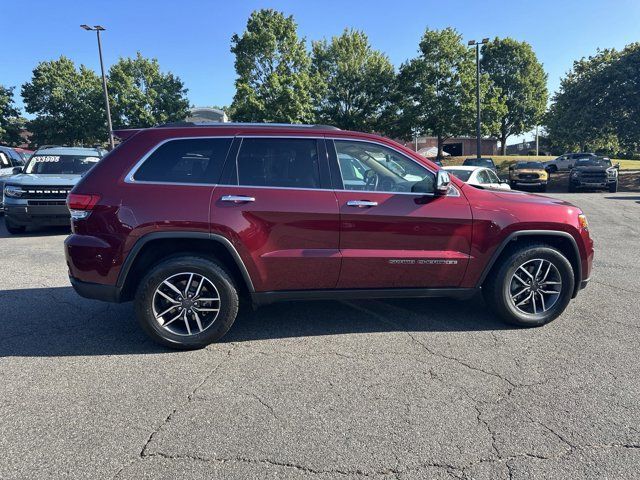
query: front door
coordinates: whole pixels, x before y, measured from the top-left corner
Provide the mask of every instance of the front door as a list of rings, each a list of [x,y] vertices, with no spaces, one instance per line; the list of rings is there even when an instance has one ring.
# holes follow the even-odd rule
[[[323,139],[289,137],[285,138],[244,137],[236,139],[240,147],[230,153],[221,184],[214,189],[211,204],[211,232],[231,238],[249,273],[257,292],[285,290],[330,289],[336,286],[340,268],[339,239],[339,214],[335,196],[329,181],[328,167]]]
[[[327,141],[331,159],[340,166],[341,176],[348,178],[336,192],[340,212],[342,268],[337,288],[397,288],[458,287],[465,272],[469,257],[472,226],[470,207],[465,197],[453,186],[448,196],[434,196],[435,174],[418,162],[391,148],[378,143],[347,140]],[[353,170],[345,171],[347,166]]]

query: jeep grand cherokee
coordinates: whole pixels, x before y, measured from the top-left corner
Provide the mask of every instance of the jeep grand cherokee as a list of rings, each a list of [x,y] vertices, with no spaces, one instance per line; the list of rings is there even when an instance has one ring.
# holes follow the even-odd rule
[[[199,348],[224,336],[235,320],[240,296],[246,296],[256,305],[282,300],[450,296],[464,299],[481,290],[489,306],[506,321],[527,326],[540,326],[558,317],[590,277],[593,251],[586,218],[579,208],[564,201],[523,193],[480,189],[453,178],[429,160],[386,138],[323,126],[230,124],[208,125],[187,124],[117,132],[123,143],[99,162],[73,189],[67,201],[72,216],[72,234],[64,241],[71,283],[81,296],[116,302],[133,300],[140,325],[155,341],[178,348]],[[359,169],[358,181],[345,181],[345,158]]]

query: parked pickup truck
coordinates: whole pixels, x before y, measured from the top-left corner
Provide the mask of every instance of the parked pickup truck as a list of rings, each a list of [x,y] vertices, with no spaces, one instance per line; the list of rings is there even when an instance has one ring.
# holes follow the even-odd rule
[[[617,192],[618,184],[618,174],[619,164],[613,165],[610,159],[605,157],[594,157],[590,158],[578,159],[570,173],[568,192],[574,192],[580,189],[591,189],[595,190],[602,189],[607,189],[610,193]]]

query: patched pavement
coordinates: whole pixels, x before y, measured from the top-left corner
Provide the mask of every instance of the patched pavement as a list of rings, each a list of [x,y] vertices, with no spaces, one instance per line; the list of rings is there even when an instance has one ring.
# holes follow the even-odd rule
[[[113,305],[78,298],[68,283],[62,248],[66,230],[41,230],[22,236],[8,236],[0,219],[0,249],[3,264],[0,288],[0,479],[52,478],[192,478],[196,479],[267,478],[397,478],[402,479],[493,478],[637,478],[640,465],[640,303],[640,194],[558,194],[586,211],[597,246],[592,281],[556,322],[539,329],[518,329],[503,324],[486,309],[480,297],[465,302],[441,299],[284,303],[243,312],[223,342],[195,352],[174,352],[151,344],[136,325],[131,304]]]

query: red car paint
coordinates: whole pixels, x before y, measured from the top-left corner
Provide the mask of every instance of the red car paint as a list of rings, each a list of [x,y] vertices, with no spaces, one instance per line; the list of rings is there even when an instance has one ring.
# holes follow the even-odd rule
[[[412,194],[350,191],[331,188],[305,189],[227,185],[199,185],[128,183],[125,177],[144,155],[164,140],[192,137],[229,137],[258,136],[348,139],[377,142],[394,149],[435,172],[440,168],[420,155],[386,138],[362,133],[316,128],[308,130],[292,127],[231,125],[206,127],[202,126],[129,130],[121,135],[128,139],[105,157],[77,184],[72,193],[101,196],[88,218],[73,221],[73,233],[64,241],[70,277],[76,281],[116,289],[112,300],[127,300],[119,294],[136,250],[151,234],[166,233],[212,234],[228,240],[237,253],[255,292],[346,289],[403,288],[474,288],[479,286],[500,249],[512,234],[543,235],[555,232],[568,234],[577,251],[577,286],[589,279],[594,248],[588,232],[577,224],[580,209],[566,202],[532,194],[477,189],[451,177],[457,195],[431,196]],[[226,195],[243,195],[255,197],[255,202],[238,204],[223,203],[219,200]],[[378,206],[362,209],[345,206],[349,200],[378,201]],[[333,143],[326,141],[329,151]]]

